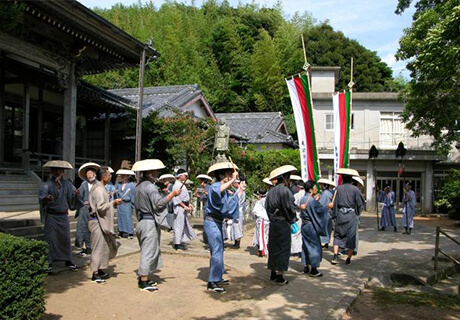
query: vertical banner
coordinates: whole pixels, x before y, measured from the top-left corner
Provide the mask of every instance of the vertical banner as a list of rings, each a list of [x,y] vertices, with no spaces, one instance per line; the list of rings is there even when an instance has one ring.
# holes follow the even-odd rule
[[[320,176],[320,171],[316,146],[313,113],[313,107],[310,88],[310,81],[308,76],[304,74],[302,75],[298,75],[286,80],[292,104],[298,137],[301,162],[301,176],[304,181],[311,180],[318,180]]]
[[[342,179],[336,173],[339,168],[349,168],[349,143],[351,119],[351,95],[349,91],[347,92],[337,93],[333,95],[334,132],[334,158],[335,180],[337,186],[342,184]]]

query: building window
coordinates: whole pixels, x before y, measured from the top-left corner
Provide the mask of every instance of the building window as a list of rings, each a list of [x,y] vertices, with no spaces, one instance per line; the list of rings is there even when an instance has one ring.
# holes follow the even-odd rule
[[[334,114],[330,113],[326,113],[328,114],[325,114],[325,130],[330,131],[334,130]],[[351,116],[351,130],[353,130],[355,129],[354,122],[354,113],[352,113]]]
[[[395,146],[399,144],[399,142],[403,141],[405,134],[405,127],[400,116],[402,114],[399,112],[380,112],[380,145],[387,146]]]

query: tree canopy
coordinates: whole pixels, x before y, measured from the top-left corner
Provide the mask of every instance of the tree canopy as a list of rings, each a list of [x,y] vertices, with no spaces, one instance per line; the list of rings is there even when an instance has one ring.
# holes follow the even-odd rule
[[[109,9],[95,9],[96,12],[130,34],[142,41],[152,38],[156,49],[162,54],[156,62],[151,64],[146,74],[145,86],[154,86],[198,83],[215,112],[281,111],[287,114],[292,113],[289,97],[284,78],[302,71],[303,57],[300,35],[304,34],[306,38],[307,55],[310,64],[318,66],[341,66],[342,70],[337,90],[345,89],[349,79],[350,58],[354,56],[356,89],[363,92],[372,91],[393,90],[391,69],[373,52],[360,45],[357,41],[348,39],[340,32],[335,31],[327,22],[318,23],[308,14],[296,14],[289,20],[285,20],[280,3],[271,8],[261,7],[254,3],[231,7],[227,1],[207,0],[200,8],[174,2],[166,2],[157,9],[152,2],[127,6],[118,4]],[[138,87],[138,70],[126,69],[88,77],[90,82],[105,88]]]
[[[403,118],[408,128],[412,130],[415,136],[430,135],[434,137],[436,146],[442,151],[448,152],[452,143],[460,140],[460,5],[458,0],[422,0],[415,2],[415,10],[412,26],[406,29],[403,36],[400,40],[400,47],[397,54],[398,59],[408,61],[407,68],[410,72],[411,80],[403,94],[406,105]],[[400,0],[396,11],[399,15],[412,4],[413,0]]]

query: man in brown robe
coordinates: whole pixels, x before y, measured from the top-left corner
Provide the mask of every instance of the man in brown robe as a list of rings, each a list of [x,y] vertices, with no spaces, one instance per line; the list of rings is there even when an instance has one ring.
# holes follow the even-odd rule
[[[110,202],[109,195],[104,187],[111,179],[111,174],[108,167],[101,167],[97,174],[98,181],[92,188],[89,195],[90,213],[91,216],[88,225],[91,235],[91,244],[92,252],[90,266],[92,273],[92,277],[91,281],[98,284],[105,283],[105,279],[110,276],[102,270],[107,268],[109,260],[116,256],[118,248],[120,244],[116,241],[116,236],[114,230],[114,222],[113,206],[121,203],[122,199],[116,199]]]

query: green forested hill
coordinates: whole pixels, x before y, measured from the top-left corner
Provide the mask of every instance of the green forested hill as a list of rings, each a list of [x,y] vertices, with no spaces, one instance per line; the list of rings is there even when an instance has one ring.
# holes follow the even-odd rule
[[[349,79],[350,57],[354,57],[355,65],[355,91],[379,91],[392,89],[392,71],[375,53],[368,50],[355,41],[347,38],[340,32],[335,31],[326,23],[317,24],[309,15],[294,15],[289,21],[284,18],[281,7],[261,8],[254,4],[242,5],[236,8],[231,7],[226,1],[218,3],[214,0],[209,0],[199,8],[169,1],[158,8],[152,3],[129,6],[117,5],[108,10],[94,10],[99,14],[140,40],[145,41],[149,38],[153,39],[154,47],[161,53],[161,57],[151,65],[146,75],[146,86],[185,84],[198,83],[209,101],[215,112],[276,111],[291,113],[289,98],[284,78],[302,71],[303,58],[300,34],[305,34],[308,59],[313,66],[342,66],[341,78],[337,90],[345,89]],[[122,70],[101,75],[87,77],[89,81],[105,88],[138,87],[138,70]]]

